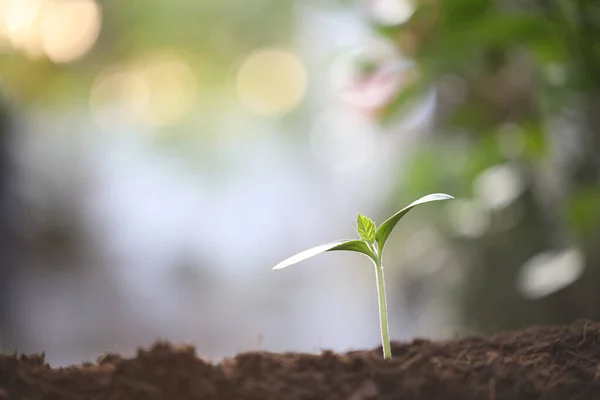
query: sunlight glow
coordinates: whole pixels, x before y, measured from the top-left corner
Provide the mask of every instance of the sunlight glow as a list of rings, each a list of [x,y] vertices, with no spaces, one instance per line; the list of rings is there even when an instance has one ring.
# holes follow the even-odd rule
[[[112,122],[131,122],[138,121],[146,108],[149,101],[149,90],[147,82],[134,73],[129,71],[116,69],[109,70],[99,75],[95,80],[92,86],[90,98],[90,107],[92,115],[99,124],[106,125]]]
[[[273,49],[261,49],[253,52],[243,61],[237,73],[236,82],[237,96],[244,105],[257,113],[270,116],[281,116],[293,110],[301,101],[305,93],[307,82],[307,72],[303,61],[296,55],[289,51]]]
[[[44,52],[50,60],[56,63],[67,63],[80,58],[88,52],[94,45],[99,35],[101,24],[101,15],[99,6],[92,0],[46,0],[41,20],[41,39]]]
[[[101,24],[101,13],[98,4],[93,0],[2,0],[0,4],[0,34],[5,37],[13,48],[22,52],[31,57],[47,56],[50,60],[56,63],[65,63],[73,61],[85,55],[94,45],[99,35]]]
[[[1,26],[2,33],[13,47],[21,50],[30,56],[39,56],[43,54],[40,41],[39,25],[38,23],[43,4],[43,0],[6,0],[2,2],[0,17],[2,17]]]
[[[153,126],[164,126],[172,124],[184,116],[190,109],[196,97],[198,82],[195,74],[191,67],[176,55],[165,53],[156,55],[147,61],[140,71],[140,76],[144,79],[150,90],[149,102],[142,116],[143,120]]]
[[[383,25],[395,25],[405,23],[413,14],[415,8],[412,1],[408,0],[367,0],[368,11],[376,22]]]
[[[90,98],[90,108],[99,123],[108,118],[116,118],[121,121],[145,123],[157,127],[163,127],[174,123],[181,119],[191,108],[197,93],[197,79],[191,68],[173,53],[159,53],[125,67],[109,69],[97,77],[92,87]]]

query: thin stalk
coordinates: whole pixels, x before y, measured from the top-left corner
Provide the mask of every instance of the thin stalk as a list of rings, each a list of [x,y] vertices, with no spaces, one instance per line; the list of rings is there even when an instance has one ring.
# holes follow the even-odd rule
[[[375,267],[377,284],[377,289],[379,309],[380,322],[381,336],[383,352],[383,359],[391,359],[391,349],[389,337],[389,332],[387,308],[387,303],[385,289],[384,274],[382,262],[380,260],[375,263]]]

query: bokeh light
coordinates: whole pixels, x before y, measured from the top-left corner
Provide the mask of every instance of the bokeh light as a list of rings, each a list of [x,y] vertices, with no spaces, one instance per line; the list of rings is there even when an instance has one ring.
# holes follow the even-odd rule
[[[101,25],[101,15],[99,5],[91,0],[46,0],[40,22],[42,47],[48,58],[56,63],[64,63],[73,61],[83,56],[92,48],[98,37]]]
[[[176,55],[165,53],[154,56],[147,61],[140,71],[140,75],[145,81],[149,88],[149,100],[142,114],[142,120],[154,126],[165,126],[174,123],[184,116],[190,109],[196,96],[198,83],[194,72],[189,65]]]
[[[303,61],[296,55],[290,51],[274,49],[261,49],[253,52],[244,59],[237,73],[236,82],[236,89],[239,100],[254,112],[269,116],[281,116],[293,110],[301,101],[305,93],[307,82],[307,72]]]
[[[507,164],[499,165],[488,168],[476,177],[473,184],[473,190],[483,202],[488,209],[493,210],[500,210],[505,208],[512,204],[522,194],[526,187],[525,179],[518,167],[508,162]]]
[[[582,276],[585,266],[585,260],[583,255],[580,250],[573,248],[560,251],[550,251],[541,253],[536,255],[526,262],[521,269],[517,277],[517,287],[522,296],[529,299],[539,299],[547,296],[570,285]]]
[[[106,125],[112,122],[133,122],[139,120],[147,106],[149,102],[149,89],[146,81],[139,76],[132,72],[115,68],[106,71],[99,75],[94,82],[91,90],[90,99],[90,104],[91,112],[96,122],[102,125]]]
[[[39,39],[39,27],[38,22],[43,3],[43,0],[6,0],[1,2],[2,20],[1,28],[5,37],[13,47],[19,49],[30,56],[38,56],[42,55],[41,45]]]
[[[382,25],[397,25],[405,22],[412,16],[415,8],[411,0],[367,0],[367,9],[371,17],[378,23]]]
[[[24,52],[27,56],[35,58],[45,56],[55,63],[67,63],[78,59],[85,55],[93,46],[98,38],[101,27],[101,9],[94,0],[4,0],[0,5],[0,33],[4,36],[14,49]]]
[[[447,206],[451,227],[458,236],[471,239],[479,238],[487,232],[491,226],[491,216],[489,212],[484,206],[480,200],[476,199],[457,199]]]
[[[190,66],[176,55],[169,52],[162,52],[144,59],[132,65],[125,67],[116,67],[109,69],[98,76],[93,84],[90,96],[90,110],[100,124],[116,118],[121,121],[145,123],[157,127],[163,127],[177,122],[190,110],[196,97],[198,84],[196,76]]]

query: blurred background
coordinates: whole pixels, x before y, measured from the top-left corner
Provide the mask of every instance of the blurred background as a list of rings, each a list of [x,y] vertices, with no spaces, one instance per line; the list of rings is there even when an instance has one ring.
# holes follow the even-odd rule
[[[131,354],[159,338],[195,345],[200,356],[213,360],[247,350],[297,351],[344,350],[379,346],[376,288],[370,262],[356,254],[327,253],[289,270],[273,272],[270,267],[294,253],[331,240],[355,237],[354,222],[358,211],[380,222],[413,200],[432,191],[453,194],[457,200],[419,207],[400,222],[386,247],[385,261],[392,339],[445,338],[468,333],[489,333],[541,323],[563,323],[582,317],[600,319],[600,73],[600,3],[590,0],[173,0],[0,0],[0,347],[3,351],[44,352],[54,366],[92,360],[107,350]]]

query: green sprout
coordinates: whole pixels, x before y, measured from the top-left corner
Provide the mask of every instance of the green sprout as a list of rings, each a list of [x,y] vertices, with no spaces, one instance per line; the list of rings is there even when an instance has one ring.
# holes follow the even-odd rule
[[[357,221],[357,231],[361,240],[341,240],[317,246],[299,253],[277,264],[273,269],[282,269],[324,252],[341,250],[357,252],[367,256],[374,262],[377,286],[381,336],[384,359],[390,359],[391,355],[385,287],[382,257],[384,246],[393,229],[402,217],[408,213],[411,209],[418,205],[436,201],[453,199],[453,197],[446,194],[437,193],[425,196],[415,201],[396,213],[384,222],[377,228],[374,222],[365,216],[358,214]]]

